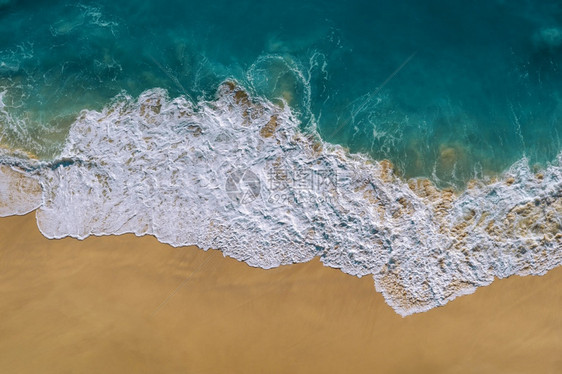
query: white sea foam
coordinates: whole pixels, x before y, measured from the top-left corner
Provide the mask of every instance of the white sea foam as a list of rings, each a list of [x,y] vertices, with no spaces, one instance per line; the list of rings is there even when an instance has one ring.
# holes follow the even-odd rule
[[[65,147],[57,161],[28,167],[25,173],[41,182],[43,197],[36,216],[40,230],[48,238],[74,237],[82,239],[90,236],[128,233],[155,235],[159,241],[176,246],[196,245],[204,249],[218,248],[225,254],[254,266],[265,268],[307,261],[316,256],[325,264],[356,276],[372,275],[376,287],[395,310],[402,315],[425,311],[492,282],[495,277],[506,277],[513,274],[541,274],[562,263],[562,156],[538,175],[530,171],[525,159],[516,164],[498,181],[474,182],[461,194],[436,189],[428,180],[404,181],[394,175],[388,162],[379,162],[359,154],[350,154],[340,147],[321,142],[315,134],[303,134],[298,129],[298,122],[287,105],[282,108],[264,100],[252,99],[234,83],[228,81],[219,88],[216,100],[194,104],[184,98],[169,99],[165,91],[158,89],[147,91],[137,99],[121,95],[102,112],[83,111],[72,127]]]

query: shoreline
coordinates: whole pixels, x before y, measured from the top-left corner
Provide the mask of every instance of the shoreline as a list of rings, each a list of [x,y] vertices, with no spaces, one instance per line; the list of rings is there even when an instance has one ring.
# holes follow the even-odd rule
[[[372,275],[388,303],[401,315],[423,312],[492,282],[495,277],[503,278],[515,274],[540,274],[562,263],[559,249],[562,242],[559,218],[562,208],[559,192],[562,169],[554,164],[541,174],[533,175],[525,159],[514,165],[505,179],[489,184],[477,184],[459,196],[449,189],[440,189],[427,179],[402,181],[388,161],[376,162],[361,154],[350,154],[340,146],[328,144],[300,132],[297,120],[291,110],[251,96],[233,81],[219,86],[214,101],[204,101],[196,106],[185,98],[170,99],[164,89],[148,90],[137,99],[127,96],[102,112],[83,111],[72,127],[60,161],[31,174],[23,173],[41,183],[42,195],[36,204],[39,229],[48,238],[76,237],[84,238],[90,235],[133,233],[154,235],[160,241],[177,247],[195,244],[202,248],[221,248],[225,254],[256,267],[267,268],[308,261],[317,256],[326,265],[356,276]]]
[[[322,265],[319,260],[267,270],[251,267],[214,250],[205,251],[162,244],[152,237],[137,237],[132,234],[88,238],[82,241],[70,238],[55,240],[45,239],[37,229],[34,212],[23,216],[0,218],[0,305],[2,340],[0,344],[0,372],[70,371],[91,372],[235,372],[372,372],[375,368],[382,372],[556,372],[562,368],[558,353],[562,348],[562,291],[558,286],[562,280],[562,268],[557,268],[540,277],[532,276],[497,279],[490,285],[435,309],[403,318],[396,314],[375,290],[371,277],[356,278]]]

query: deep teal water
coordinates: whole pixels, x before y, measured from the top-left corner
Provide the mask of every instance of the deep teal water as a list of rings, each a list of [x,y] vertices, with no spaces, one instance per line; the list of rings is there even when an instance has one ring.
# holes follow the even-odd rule
[[[52,1],[0,0],[0,87],[6,112],[21,120],[17,125],[4,119],[0,126],[0,135],[4,144],[31,150],[46,158],[55,156],[72,121],[81,109],[100,109],[122,91],[135,95],[154,87],[167,88],[172,96],[187,95],[194,99],[210,98],[224,79],[235,78],[255,94],[272,99],[284,97],[299,114],[305,129],[315,127],[325,141],[344,145],[354,152],[367,152],[377,159],[388,158],[408,177],[427,176],[442,185],[462,186],[469,178],[500,172],[522,157],[544,166],[562,150],[562,7],[560,1],[489,0],[461,1],[294,1],[170,1],[165,4],[154,1]]]

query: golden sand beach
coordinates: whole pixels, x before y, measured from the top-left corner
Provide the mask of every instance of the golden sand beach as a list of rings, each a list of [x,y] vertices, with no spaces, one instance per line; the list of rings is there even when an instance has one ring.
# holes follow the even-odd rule
[[[38,232],[33,214],[0,219],[0,373],[558,373],[562,371],[562,268],[555,269],[542,277],[514,277],[497,281],[473,294],[459,298],[443,307],[404,318],[397,315],[374,289],[371,277],[359,279],[325,267],[318,260],[269,270],[256,269],[222,255],[219,251],[203,251],[196,248],[174,248],[160,243],[151,237],[96,237],[81,241],[72,239],[48,240]]]

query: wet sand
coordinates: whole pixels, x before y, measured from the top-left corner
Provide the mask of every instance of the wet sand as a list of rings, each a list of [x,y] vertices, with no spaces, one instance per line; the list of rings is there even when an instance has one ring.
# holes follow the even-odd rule
[[[96,237],[81,241],[72,239],[46,240],[36,228],[34,214],[0,219],[0,373],[413,373],[562,373],[562,268],[553,270],[543,277],[513,277],[495,282],[471,295],[459,298],[445,306],[403,319],[384,303],[383,297],[374,290],[372,278],[359,279],[325,267],[318,261],[269,270],[255,269],[213,251],[205,252],[195,248],[175,248],[158,243],[153,237]]]

